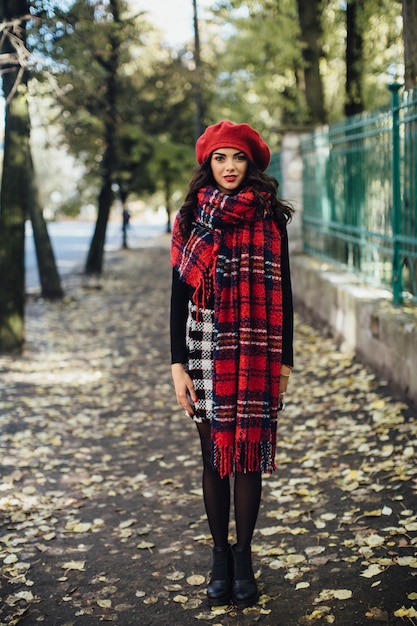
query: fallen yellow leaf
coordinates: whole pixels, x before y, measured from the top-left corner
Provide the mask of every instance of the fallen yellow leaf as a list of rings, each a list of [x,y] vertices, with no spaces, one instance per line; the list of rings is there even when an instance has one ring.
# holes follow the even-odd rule
[[[85,570],[85,561],[76,561],[72,560],[72,561],[67,562],[62,565],[62,569],[68,570],[83,571]]]
[[[198,586],[204,584],[205,582],[205,577],[201,575],[194,575],[190,576],[186,579],[187,583],[194,586]]]

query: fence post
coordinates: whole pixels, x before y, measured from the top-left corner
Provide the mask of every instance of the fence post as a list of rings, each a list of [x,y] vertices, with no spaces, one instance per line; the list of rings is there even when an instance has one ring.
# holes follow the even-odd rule
[[[401,175],[400,154],[399,103],[399,90],[402,85],[398,83],[392,83],[387,86],[392,95],[392,225],[393,243],[392,276],[393,304],[397,306],[402,305],[402,274],[399,236],[401,227]]]

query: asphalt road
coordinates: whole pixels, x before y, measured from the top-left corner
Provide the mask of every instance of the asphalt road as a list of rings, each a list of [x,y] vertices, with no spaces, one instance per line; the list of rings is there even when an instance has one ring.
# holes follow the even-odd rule
[[[60,221],[48,223],[48,229],[58,268],[61,277],[83,266],[86,260],[95,225],[93,222],[79,221]],[[25,254],[26,278],[26,290],[31,291],[38,289],[40,285],[31,223],[27,222],[26,231]],[[135,248],[144,240],[158,235],[164,232],[165,224],[157,223],[153,224],[141,223],[134,223],[129,226],[128,235],[128,241],[129,247]],[[122,244],[122,237],[121,224],[117,222],[108,222],[105,251],[114,251],[120,249]]]

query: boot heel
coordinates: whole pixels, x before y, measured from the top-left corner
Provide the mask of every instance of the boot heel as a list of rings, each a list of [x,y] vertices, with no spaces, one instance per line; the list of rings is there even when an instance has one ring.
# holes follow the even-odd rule
[[[231,599],[232,585],[232,576],[233,560],[231,552],[231,547],[229,544],[227,548],[213,548],[213,563],[210,581],[207,590],[207,601],[209,606],[220,606],[229,604]]]
[[[258,590],[253,571],[251,557],[251,548],[241,548],[235,545],[232,550],[234,565],[234,576],[232,588],[232,601],[237,608],[246,608],[252,606],[257,603],[258,597]]]

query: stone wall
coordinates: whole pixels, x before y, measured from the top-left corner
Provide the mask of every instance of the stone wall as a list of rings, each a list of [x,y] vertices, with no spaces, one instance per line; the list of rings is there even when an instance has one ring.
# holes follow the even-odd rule
[[[401,393],[417,404],[417,307],[411,306],[395,307],[391,304],[392,298],[391,292],[373,288],[360,282],[356,276],[340,270],[311,256],[303,254],[292,254],[291,261],[292,283],[295,309],[302,317],[333,337],[343,352],[355,352],[360,360],[371,367],[380,377]]]

